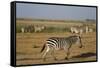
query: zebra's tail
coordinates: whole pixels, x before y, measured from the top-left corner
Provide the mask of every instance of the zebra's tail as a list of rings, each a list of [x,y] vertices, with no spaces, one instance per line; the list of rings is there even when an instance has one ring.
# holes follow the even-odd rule
[[[43,50],[45,49],[45,44],[44,44],[40,52],[40,53],[44,51]]]

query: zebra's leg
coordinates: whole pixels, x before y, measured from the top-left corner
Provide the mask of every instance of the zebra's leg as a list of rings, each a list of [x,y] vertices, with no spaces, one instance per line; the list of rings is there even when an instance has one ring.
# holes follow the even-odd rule
[[[65,59],[69,59],[70,52],[71,44],[68,48],[68,51],[65,46],[64,48],[64,52],[65,50],[67,57],[66,55]]]
[[[46,60],[46,56],[50,49],[48,45],[47,48],[43,55],[43,60],[45,61]]]
[[[52,48],[51,53],[52,57],[53,55],[54,60],[57,60],[55,56],[54,55],[54,48]]]

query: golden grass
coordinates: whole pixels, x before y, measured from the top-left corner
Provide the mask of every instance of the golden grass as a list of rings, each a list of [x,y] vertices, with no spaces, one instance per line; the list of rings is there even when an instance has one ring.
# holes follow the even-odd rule
[[[57,61],[53,60],[52,55],[51,57],[50,52],[47,56],[47,57],[46,61],[43,61],[42,57],[41,59],[42,53],[40,53],[40,49],[41,51],[42,47],[46,40],[47,39],[50,37],[67,37],[71,35],[70,33],[17,33],[16,40],[16,50],[17,58],[16,56],[17,61],[17,65],[21,65],[34,64],[39,64],[54,63],[58,63],[69,62],[73,62],[88,61],[92,61],[96,60],[96,34],[97,33],[93,32],[91,33],[90,33],[82,35],[82,42],[84,47],[83,48],[79,48],[78,45],[73,45],[71,49],[70,50],[71,54],[70,55],[70,59],[68,60],[65,59],[66,55],[63,50],[61,51],[55,51],[55,56],[56,56],[58,60]],[[86,55],[85,57],[83,56]]]
[[[50,54],[50,52],[47,56],[46,61],[42,61],[44,60],[41,58],[43,53],[40,53],[40,51],[42,48],[46,40],[51,37],[67,37],[73,35],[70,33],[66,32],[60,33],[55,32],[53,33],[16,33],[16,55],[17,65],[22,65],[37,64],[43,64],[54,63],[73,62],[91,61],[96,61],[96,32],[89,33],[85,34],[87,33],[83,33],[82,38],[82,40],[83,48],[79,48],[79,45],[73,45],[71,49],[70,48],[70,53],[69,60],[65,59],[66,55],[64,51],[63,50],[59,51],[55,51],[55,56],[56,56],[58,60],[56,62],[53,58]],[[69,27],[75,25],[73,26],[78,25],[76,26],[80,25],[84,25],[82,23],[78,23],[66,22],[68,23],[62,22],[48,22],[44,21],[46,22],[36,21],[31,21],[17,20],[17,24],[22,24],[22,25],[26,24],[27,25],[31,24],[36,25],[54,26],[60,27],[64,27],[68,26]],[[92,28],[96,28],[95,26]],[[96,25],[95,22],[94,25]]]

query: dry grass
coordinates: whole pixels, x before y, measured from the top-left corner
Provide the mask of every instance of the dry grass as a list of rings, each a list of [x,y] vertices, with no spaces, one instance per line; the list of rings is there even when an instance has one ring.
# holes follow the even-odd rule
[[[82,23],[76,23],[78,24],[71,22],[53,22],[43,21],[45,22],[37,21],[28,21],[20,20],[15,21],[18,23],[16,24],[19,24],[30,25],[30,24],[39,25],[51,26],[55,27],[53,26],[57,27],[55,26],[59,27],[64,26],[62,27],[67,26],[73,26],[71,25],[77,26],[78,25],[79,26],[80,25],[81,27]]]
[[[40,53],[41,48],[42,49],[44,42],[45,44],[46,39],[50,38],[51,37],[67,37],[73,35],[70,33],[66,32],[60,33],[54,32],[52,33],[15,33],[17,34],[16,37],[16,53],[17,65],[21,65],[36,64],[40,64],[55,63],[71,62],[91,61],[95,61],[96,59],[96,32],[88,33],[86,34],[85,32],[82,36],[82,38],[83,48],[79,48],[78,45],[73,45],[71,49],[70,50],[71,53],[69,57],[70,57],[69,60],[65,59],[66,55],[63,50],[57,52],[56,50],[55,52],[55,56],[56,56],[58,60],[55,61],[50,54],[50,52],[47,56],[46,61],[42,61],[44,60],[41,58],[43,53]],[[67,26],[71,27],[69,26],[76,25],[82,25],[82,23],[72,23],[68,22],[70,23],[60,22],[48,22],[32,21],[21,21],[17,20],[17,24],[33,24],[35,25],[40,24],[48,26],[48,25],[51,26],[63,27],[67,25]],[[96,28],[95,26],[94,28]]]
[[[16,52],[17,56],[17,65],[21,65],[34,64],[40,64],[51,63],[55,63],[68,62],[72,62],[87,61],[91,61],[96,60],[96,39],[95,35],[96,36],[95,32],[93,33],[84,34],[82,37],[82,42],[84,46],[83,48],[79,48],[78,45],[73,45],[70,51],[71,52],[70,57],[70,59],[68,60],[65,59],[66,55],[63,50],[61,51],[55,52],[55,54],[58,60],[57,61],[53,60],[52,56],[49,54],[48,53],[47,58],[45,62],[43,60],[41,57],[42,56],[42,52],[41,54],[40,51],[43,45],[47,38],[48,39],[50,37],[66,37],[72,35],[69,33],[56,33],[58,34],[54,33],[27,33],[23,34],[21,33],[17,33],[17,40],[16,38],[17,42],[16,40],[17,46],[17,54]]]

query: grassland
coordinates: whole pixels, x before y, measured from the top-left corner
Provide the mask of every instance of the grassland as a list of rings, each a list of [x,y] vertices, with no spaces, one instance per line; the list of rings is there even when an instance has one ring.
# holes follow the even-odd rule
[[[16,33],[16,55],[17,65],[21,65],[34,64],[43,64],[54,63],[73,62],[89,61],[96,61],[96,33],[95,31],[90,33],[86,33],[88,34],[84,33],[82,35],[82,40],[83,48],[79,48],[79,45],[73,45],[70,51],[71,52],[69,60],[65,59],[66,55],[63,50],[59,51],[55,51],[55,56],[56,56],[58,60],[57,61],[53,60],[52,55],[51,57],[50,52],[47,56],[46,61],[42,61],[44,60],[41,58],[43,53],[40,53],[41,48],[42,50],[43,45],[48,38],[51,37],[67,37],[72,35],[71,33],[66,31],[67,32],[54,32],[48,33],[48,32],[32,33]],[[81,25],[84,23],[80,23],[68,22],[69,23],[61,22],[50,22],[46,21],[48,22],[44,21],[46,22],[36,21],[31,21],[17,20],[17,24],[19,25],[19,24],[23,25],[28,24],[33,24],[35,25],[40,24],[50,27],[50,26],[59,27],[67,27],[67,26],[69,27],[73,25]],[[92,27],[95,28],[97,27]]]

